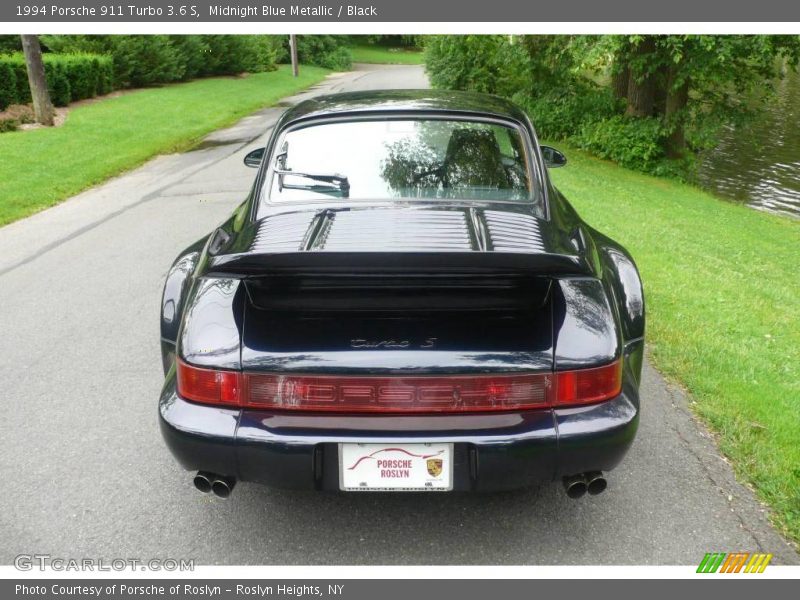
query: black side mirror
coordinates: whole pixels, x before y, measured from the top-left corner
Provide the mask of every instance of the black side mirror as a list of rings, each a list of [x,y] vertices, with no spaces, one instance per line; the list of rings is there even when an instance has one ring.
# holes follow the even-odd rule
[[[244,164],[249,167],[256,168],[260,167],[261,163],[262,163],[265,149],[263,148],[258,148],[248,153],[244,158]]]
[[[541,146],[541,151],[546,167],[551,168],[563,167],[567,162],[567,158],[563,153],[556,149],[548,146]]]

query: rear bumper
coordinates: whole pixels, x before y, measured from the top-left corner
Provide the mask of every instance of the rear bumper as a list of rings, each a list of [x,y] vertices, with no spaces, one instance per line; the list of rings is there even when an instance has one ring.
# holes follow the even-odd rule
[[[423,416],[293,414],[251,410],[232,410],[200,405],[185,401],[176,394],[174,368],[167,377],[159,405],[161,431],[170,450],[186,470],[204,470],[278,488],[338,490],[338,443],[343,442],[451,442],[455,445],[453,490],[501,490],[523,488],[539,482],[588,471],[609,471],[620,462],[633,440],[638,426],[639,399],[633,373],[625,373],[622,393],[614,399],[598,405],[571,409],[527,411],[515,413]]]

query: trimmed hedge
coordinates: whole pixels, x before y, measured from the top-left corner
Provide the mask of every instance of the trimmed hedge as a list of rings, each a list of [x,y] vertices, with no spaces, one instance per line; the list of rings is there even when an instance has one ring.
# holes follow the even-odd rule
[[[17,70],[7,61],[0,57],[0,110],[3,110],[11,104],[15,103],[18,96],[16,79]]]
[[[40,38],[50,52],[62,54],[85,53],[107,55],[113,59],[114,88],[143,87],[181,81],[203,76],[218,75],[234,75],[244,72],[262,72],[275,70],[276,55],[284,36],[256,35],[45,35]]]
[[[112,90],[113,72],[113,63],[110,57],[86,53],[62,54],[45,53],[43,57],[48,86],[54,106],[65,106],[71,102],[107,93]],[[0,111],[12,104],[26,104],[31,102],[31,98],[24,56],[20,53],[0,56]]]
[[[107,93],[114,89],[157,85],[204,76],[235,75],[244,72],[263,72],[277,69],[276,62],[286,36],[250,35],[44,35],[40,37],[45,50],[43,57],[51,99],[56,106],[62,106],[74,101]],[[31,101],[24,58],[20,51],[0,55],[0,111],[12,104],[25,104]],[[337,46],[338,38],[324,35],[325,39],[315,50],[322,53],[318,62],[349,63],[349,54]]]
[[[108,93],[119,88],[152,86],[204,76],[235,75],[245,72],[255,73],[275,70],[278,55],[287,36],[255,35],[44,35],[40,37],[42,44],[46,78],[52,102],[56,106],[65,106],[71,102]],[[19,48],[19,36],[0,36],[0,112],[12,105],[25,105],[32,102],[24,57]],[[16,110],[13,115],[5,115],[0,121],[0,133],[13,130],[22,122]],[[330,62],[349,62],[349,55],[333,52],[323,57]],[[335,49],[335,45],[327,44],[325,50]]]

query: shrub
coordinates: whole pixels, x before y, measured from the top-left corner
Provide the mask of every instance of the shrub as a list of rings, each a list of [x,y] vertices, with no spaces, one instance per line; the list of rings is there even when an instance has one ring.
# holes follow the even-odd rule
[[[123,36],[108,36],[113,39],[111,53],[114,63],[115,83],[116,87],[139,87],[148,86],[180,80],[184,74],[184,68],[180,60],[178,52],[167,35],[125,35]]]
[[[189,79],[201,76],[207,73],[206,66],[210,49],[209,45],[202,35],[170,35],[170,40],[183,67],[183,79]]]
[[[298,58],[300,62],[335,70],[348,70],[352,64],[352,57],[347,46],[348,40],[347,36],[321,35],[302,35],[297,37],[297,44]],[[288,35],[284,41],[285,56],[288,61]]]
[[[275,43],[270,36],[243,35],[209,35],[203,36],[208,49],[205,67],[201,74],[230,75],[245,72],[260,72],[274,70],[276,56]]]
[[[114,70],[113,87],[129,87],[155,85],[209,75],[222,75],[237,74],[245,71],[258,72],[274,70],[282,40],[287,36],[247,35],[158,35],[136,36],[102,35],[45,35],[40,37],[45,47],[56,53],[88,53],[109,55],[113,60]]]
[[[22,50],[21,37],[18,35],[0,35],[0,54],[7,53],[13,53]]]
[[[113,61],[108,56],[99,56],[95,55],[93,62],[95,64],[97,71],[97,94],[101,95],[109,93],[114,90],[114,80]]]
[[[280,44],[280,40],[278,36],[256,35],[249,35],[245,36],[240,36],[244,41],[242,48],[243,53],[245,54],[243,62],[244,70],[252,73],[273,71],[277,69],[276,59],[278,54],[277,48]]]
[[[165,35],[46,35],[41,37],[43,44],[54,53],[65,54],[88,53],[109,55],[113,59],[114,87],[124,87],[154,85],[180,79],[183,75],[183,66],[179,58],[179,53],[172,43],[170,37]]]
[[[54,105],[63,107],[73,101],[108,93],[119,87],[146,86],[206,75],[222,75],[273,70],[285,36],[245,35],[102,36],[78,35],[42,35],[43,47],[52,51],[43,53],[48,88]],[[24,57],[20,51],[9,54],[0,54],[0,111],[13,104],[26,104],[32,102]],[[336,48],[328,60],[330,64],[345,61]],[[3,123],[4,130],[13,129],[18,121],[13,119]]]
[[[52,69],[54,78],[64,77],[68,83],[69,97],[66,102],[89,98],[110,92],[113,88],[113,63],[110,57],[85,53],[75,53],[73,54],[45,54],[44,58],[49,84],[55,88],[58,84],[55,80],[51,82],[49,73]],[[54,103],[58,104],[54,98]]]
[[[64,54],[79,53],[107,54],[114,38],[119,36],[103,35],[77,35],[46,34],[38,36],[44,53]]]
[[[9,104],[25,104],[31,102],[31,98],[26,66],[23,54],[20,52],[9,55],[0,56],[0,62],[7,64],[13,70],[16,92],[15,90],[14,99]]]
[[[233,35],[205,35],[204,39],[208,46],[208,50],[205,67],[203,74],[218,75],[224,75],[243,71],[244,67],[239,47],[237,36]]]
[[[566,139],[581,132],[584,127],[593,122],[613,117],[621,112],[620,104],[609,90],[588,83],[574,82],[573,84],[548,90],[534,98],[523,92],[514,95],[513,100],[525,108],[532,120],[540,137],[552,140]]]
[[[630,118],[618,115],[604,120],[587,123],[577,135],[572,138],[572,142],[600,157],[609,159],[625,167],[657,174],[666,167],[665,163],[664,146],[665,130],[660,120],[656,118]]]
[[[47,81],[47,85],[52,103],[56,106],[65,106],[69,104],[71,97],[71,86],[66,74],[66,70],[61,62],[57,61],[47,61],[45,64],[45,73]]]
[[[90,97],[111,91],[111,81],[114,73],[110,57],[87,54],[60,54],[44,53],[43,58],[47,82],[53,104],[61,107],[72,101]],[[25,104],[32,102],[24,57],[20,52],[10,55],[0,56],[0,108],[13,104]]]
[[[10,105],[16,102],[17,96],[16,69],[6,61],[0,59],[0,111],[4,110]]]
[[[43,45],[53,53],[64,54],[87,53],[111,55],[114,67],[113,87],[123,87],[151,85],[173,81],[183,76],[183,69],[177,49],[172,45],[170,37],[163,35],[42,35],[41,40]]]
[[[344,47],[339,47],[331,51],[320,56],[316,63],[318,66],[333,70],[347,70],[351,68],[352,64],[352,56],[349,50]]]
[[[254,35],[205,35],[197,36],[204,49],[197,73],[198,76],[209,75],[232,75],[244,72],[261,72],[275,69],[275,47],[278,42],[274,39],[280,36]]]
[[[4,55],[0,55],[0,65],[4,65],[3,69],[11,74],[8,79],[2,87],[6,90],[6,95],[8,104],[25,104],[31,102],[31,98],[26,66],[23,54],[19,52],[14,54]]]
[[[527,93],[531,86],[531,80],[527,54],[524,48],[519,44],[509,44],[507,36],[488,35],[446,36],[431,36],[425,44],[425,61],[426,69],[433,87],[443,89],[458,89],[497,94],[510,97],[519,92]]]
[[[60,66],[69,82],[72,99],[80,99],[94,97],[97,93],[97,87],[98,69],[96,64],[91,55],[49,55],[49,63]]]
[[[24,105],[17,105],[7,111],[5,115],[0,120],[0,133],[5,132],[14,131],[22,124],[34,122],[34,117],[32,109],[28,106]]]

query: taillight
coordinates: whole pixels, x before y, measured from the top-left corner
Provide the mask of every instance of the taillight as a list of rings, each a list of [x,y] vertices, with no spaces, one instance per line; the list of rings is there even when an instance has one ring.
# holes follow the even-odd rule
[[[179,395],[188,400],[206,404],[223,405],[236,407],[240,406],[242,373],[234,371],[222,371],[195,367],[178,360],[177,365],[177,390]]]
[[[622,361],[618,360],[613,363],[602,367],[556,372],[556,387],[553,404],[558,407],[591,404],[608,400],[617,396],[621,392],[622,382]]]
[[[440,413],[516,410],[546,407],[552,382],[552,373],[491,376],[366,377],[247,375],[246,394],[243,405],[249,407],[273,409],[293,409],[344,412]]]
[[[279,410],[297,410],[348,413],[456,413],[524,410],[590,404],[610,399],[619,394],[621,387],[621,360],[601,368],[551,373],[460,376],[391,377],[354,377],[263,374],[213,370],[194,367],[179,360],[177,364],[177,391],[182,398],[200,403],[234,407]]]

